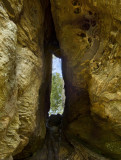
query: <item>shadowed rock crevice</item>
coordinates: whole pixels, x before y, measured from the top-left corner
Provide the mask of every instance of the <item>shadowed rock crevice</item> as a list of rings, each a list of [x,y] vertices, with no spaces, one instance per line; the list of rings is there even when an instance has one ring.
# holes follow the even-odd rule
[[[107,160],[105,159],[117,160],[121,160],[121,81],[121,15],[121,5],[120,1],[94,0],[63,0],[59,1],[55,0],[1,0],[0,3],[0,160],[11,160],[12,158],[16,160],[94,160]],[[65,93],[66,99],[64,112],[62,116],[59,115],[48,117],[48,112],[50,108],[50,98],[52,67],[52,53],[62,59],[62,71],[65,84]]]

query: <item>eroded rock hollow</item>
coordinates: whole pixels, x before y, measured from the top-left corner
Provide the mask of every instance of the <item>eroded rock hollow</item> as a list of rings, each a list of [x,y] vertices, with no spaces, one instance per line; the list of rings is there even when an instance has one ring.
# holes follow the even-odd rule
[[[0,160],[90,160],[121,160],[121,1],[119,0],[65,0],[0,0]],[[52,66],[52,52],[62,59],[62,69],[65,86],[65,92],[66,98],[65,107],[63,115],[52,116],[48,120],[48,113],[50,106],[50,98]]]

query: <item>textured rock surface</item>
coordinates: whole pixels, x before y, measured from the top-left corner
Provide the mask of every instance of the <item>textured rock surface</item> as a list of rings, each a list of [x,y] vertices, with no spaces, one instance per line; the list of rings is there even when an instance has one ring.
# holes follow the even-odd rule
[[[17,99],[17,91],[15,75],[15,60],[16,56],[15,51],[16,53],[17,37],[17,28],[15,24],[10,20],[2,5],[0,5],[0,53],[0,159],[4,158],[9,155],[12,154],[20,142],[20,138],[17,132],[20,123],[19,118],[19,117],[16,105]]]
[[[0,0],[0,160],[10,160],[14,159],[29,160],[90,160],[104,160],[109,159],[121,160],[121,43],[121,0],[102,1],[98,0],[60,0],[44,0]],[[66,103],[63,117],[59,118],[56,116],[49,120],[46,132],[46,125],[47,113],[49,109],[50,100],[49,100],[51,80],[51,61],[53,51],[57,56],[62,58],[62,67],[65,84]]]
[[[16,62],[17,66],[16,68],[16,72],[18,91],[17,108],[18,106],[19,117],[20,121],[19,134],[21,137],[21,142],[17,148],[16,153],[22,151],[21,155],[17,155],[16,159],[20,159],[20,157],[27,157],[36,149],[38,141],[44,139],[45,133],[44,114],[42,110],[42,106],[40,106],[39,105],[39,91],[42,87],[43,80],[44,76],[43,71],[44,71],[43,62],[44,61],[43,54],[43,38],[44,40],[43,31],[43,24],[44,22],[43,17],[43,13],[41,3],[38,1],[29,1],[25,0],[23,6],[23,11],[17,25],[18,29],[17,36],[18,36],[17,57]],[[22,146],[26,146],[28,144],[24,151]],[[41,38],[38,36],[40,34]],[[38,106],[40,107],[39,109]]]
[[[75,146],[75,142],[71,141],[72,142],[68,141],[63,132],[62,125],[62,117],[59,115],[51,115],[47,122],[47,133],[45,143],[42,149],[37,151],[37,152],[32,158],[26,159],[29,160],[86,160],[84,159],[89,160],[109,160],[91,151],[83,145],[77,142]]]
[[[44,80],[44,69],[43,65],[44,61],[43,50],[44,32],[43,25],[44,21],[43,19],[44,15],[40,1],[29,1],[25,0],[24,3],[21,1],[17,1],[13,0],[9,1],[0,1],[0,44],[1,48],[0,59],[0,105],[0,155],[0,159],[4,159],[10,155],[15,155],[22,151],[22,153],[15,158],[17,159],[23,157],[29,156],[37,147],[37,143],[41,144],[43,142],[45,134],[45,119],[43,106],[41,106],[41,100],[39,100],[39,92],[43,92],[43,96],[45,96],[44,94],[46,87],[43,89],[42,85]],[[25,150],[22,149],[28,144]]]
[[[65,135],[70,139],[68,140],[80,141],[80,143],[86,143],[88,147],[89,147],[98,152],[106,155],[114,159],[121,159],[121,143],[120,139],[121,125],[121,79],[121,55],[120,48],[121,50],[120,41],[120,18],[119,16],[121,12],[120,9],[120,1],[110,1],[109,3],[106,1],[87,1],[75,0],[66,2],[63,0],[61,2],[53,0],[51,0],[52,4],[52,11],[57,35],[60,45],[62,55],[61,55],[63,62],[63,72],[65,81],[66,97],[66,103],[64,115],[65,123]]]

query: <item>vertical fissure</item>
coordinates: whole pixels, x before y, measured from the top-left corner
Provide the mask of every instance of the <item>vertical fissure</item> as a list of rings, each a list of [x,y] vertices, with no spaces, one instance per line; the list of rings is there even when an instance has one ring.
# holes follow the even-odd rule
[[[62,70],[61,63],[62,65],[61,54],[59,44],[56,35],[55,27],[51,11],[51,4],[49,0],[46,0],[46,2],[43,1],[42,4],[44,12],[44,44],[45,66],[45,74],[44,72],[45,77],[45,81],[43,87],[47,86],[46,87],[45,96],[46,97],[44,101],[45,101],[45,107],[44,105],[45,115],[58,114],[62,114],[64,109],[65,101],[64,81],[63,79]],[[49,27],[48,25],[49,23]]]
[[[49,115],[54,114],[63,114],[63,112],[65,104],[65,97],[64,82],[62,72],[62,60],[53,55],[52,58],[52,75],[51,88],[50,103],[51,101],[50,106],[50,108]]]

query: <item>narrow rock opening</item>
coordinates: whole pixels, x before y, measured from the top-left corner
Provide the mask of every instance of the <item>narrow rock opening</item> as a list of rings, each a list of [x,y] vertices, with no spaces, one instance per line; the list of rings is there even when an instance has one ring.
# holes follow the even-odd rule
[[[52,73],[51,88],[50,102],[50,106],[49,115],[55,114],[53,115],[62,114],[63,114],[65,103],[65,97],[64,82],[62,72],[62,62],[60,58],[57,58],[54,54],[52,57]]]

